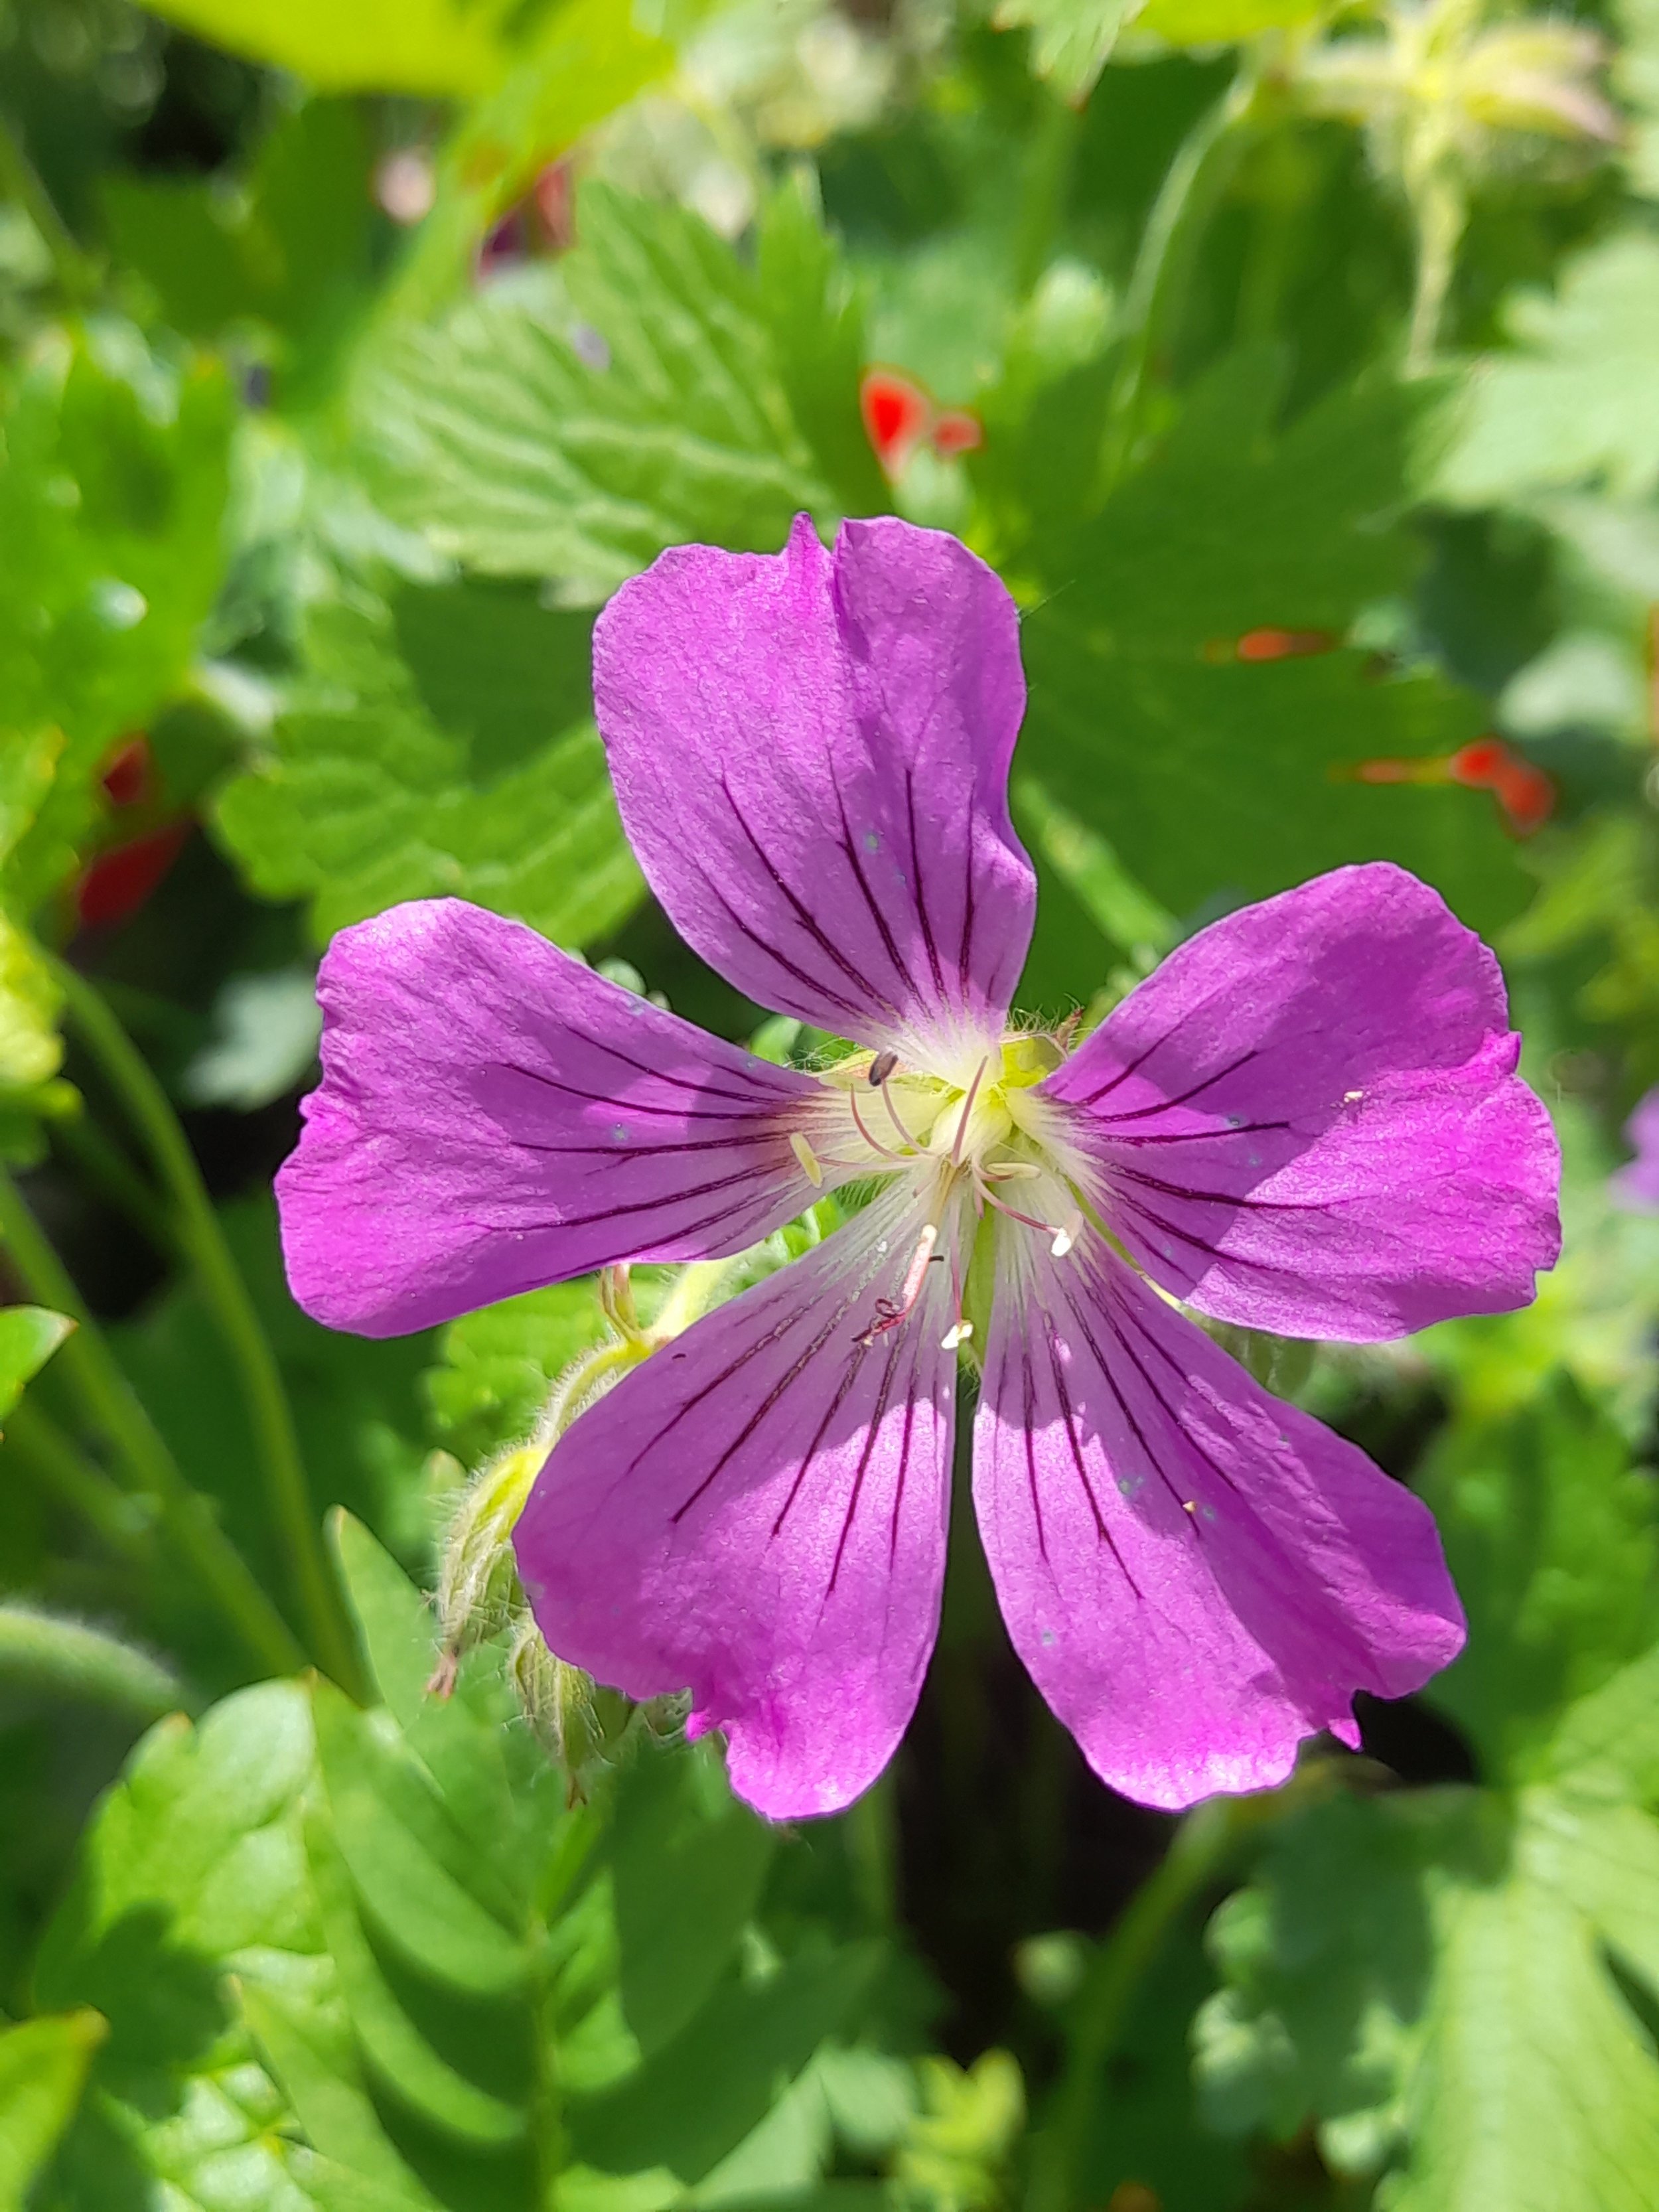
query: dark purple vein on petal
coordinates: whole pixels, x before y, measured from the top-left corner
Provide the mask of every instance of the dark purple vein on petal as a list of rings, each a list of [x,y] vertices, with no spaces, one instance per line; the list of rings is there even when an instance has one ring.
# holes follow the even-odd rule
[[[908,766],[905,770],[906,809],[912,868],[912,892],[937,996],[941,1005],[945,1000],[945,977],[928,908],[922,875],[915,811],[915,769]]]
[[[1254,1047],[1177,1095],[1122,1114],[1098,1117],[1103,1125],[1103,1134],[1109,1137],[1120,1124],[1145,1119],[1182,1106],[1263,1055],[1265,1047]]]
[[[826,1593],[826,1601],[836,1589],[846,1547],[856,1516],[867,1470],[878,1439],[881,1424],[884,1419],[902,1346],[902,1331],[894,1333],[878,1389],[877,1402],[866,1433],[836,1548]]]
[[[1103,1513],[1098,1498],[1088,1474],[1075,1413],[1051,1324],[1044,1326],[1055,1392],[1073,1462],[1095,1521],[1098,1538],[1107,1543],[1115,1561],[1138,1599],[1143,1595],[1122,1557]],[[1139,1438],[1139,1432],[1086,1328],[1083,1330],[1109,1388]]]
[[[921,994],[899,949],[886,916],[868,881],[860,859],[847,808],[844,792],[831,769],[831,777],[842,825],[842,842],[854,878],[872,918],[895,973],[906,994],[914,1000],[920,1001]]]
[[[754,853],[795,915],[799,922],[824,954],[860,991],[867,991],[871,988],[868,981],[828,935],[805,903],[798,896],[764,849],[736,802],[724,777],[720,786],[734,817]],[[884,998],[877,1001],[892,1012],[890,1001]]]

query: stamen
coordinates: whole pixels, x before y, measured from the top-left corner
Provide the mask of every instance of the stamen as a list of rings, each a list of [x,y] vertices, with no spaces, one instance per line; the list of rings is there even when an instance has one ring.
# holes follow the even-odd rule
[[[914,1309],[921,1295],[929,1262],[934,1258],[940,1229],[935,1221],[924,1225],[910,1262],[897,1303],[885,1298],[877,1299],[874,1309],[876,1318],[870,1328],[856,1340],[867,1349],[879,1335],[902,1323]]]
[[[963,1100],[951,1157],[953,1164],[960,1164],[965,1132],[978,1090],[988,1064],[988,1060],[981,1060]]]
[[[974,1325],[971,1321],[964,1319],[959,1321],[948,1330],[941,1340],[940,1347],[945,1352],[954,1351],[974,1336]]]
[[[882,1158],[901,1164],[915,1155],[898,1152],[875,1138],[865,1124],[858,1103],[856,1092],[849,1090],[847,1095],[854,1120],[860,1135],[873,1152]],[[884,1087],[882,1094],[884,1099],[887,1096]]]
[[[789,1138],[790,1147],[803,1172],[815,1188],[822,1188],[824,1182],[823,1166],[807,1139],[800,1132],[791,1132]]]
[[[987,1178],[1000,1181],[1036,1178],[1044,1171],[1038,1163],[1011,1160],[983,1164],[981,1171]]]
[[[1051,1246],[1051,1256],[1058,1259],[1066,1257],[1073,1249],[1083,1227],[1083,1217],[1079,1209],[1068,1216],[1066,1221],[1055,1233]]]
[[[867,1072],[867,1079],[872,1088],[878,1088],[885,1084],[898,1066],[898,1054],[891,1049],[878,1053],[872,1060]]]
[[[908,1129],[897,1110],[889,1087],[888,1077],[884,1075],[880,1085],[881,1096],[890,1121],[904,1142],[915,1151],[921,1150],[918,1140]]]

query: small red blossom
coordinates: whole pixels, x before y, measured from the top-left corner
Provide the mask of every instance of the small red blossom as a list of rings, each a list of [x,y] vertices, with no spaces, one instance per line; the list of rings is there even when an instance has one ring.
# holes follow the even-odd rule
[[[156,785],[154,760],[147,737],[141,732],[123,739],[106,761],[100,776],[101,786],[112,805],[124,809],[144,804],[155,795]]]
[[[188,838],[194,823],[186,817],[112,848],[94,859],[82,875],[76,890],[76,911],[82,927],[109,927],[130,919],[147,902],[166,876]]]
[[[1361,763],[1352,771],[1357,781],[1371,784],[1455,782],[1467,788],[1488,790],[1496,799],[1508,830],[1517,837],[1531,836],[1553,813],[1557,789],[1552,778],[1498,738],[1488,734],[1449,755],[1413,759],[1380,758]]]
[[[874,367],[866,372],[860,385],[860,407],[866,434],[884,472],[892,480],[902,475],[921,445],[929,443],[942,458],[953,458],[977,448],[983,441],[982,426],[974,414],[961,409],[939,410],[923,386],[899,371]]]

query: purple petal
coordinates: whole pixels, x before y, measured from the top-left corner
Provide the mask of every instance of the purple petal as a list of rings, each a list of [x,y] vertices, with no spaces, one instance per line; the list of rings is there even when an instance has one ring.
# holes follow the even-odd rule
[[[1648,1091],[1638,1102],[1625,1126],[1625,1135],[1636,1157],[1609,1178],[1608,1188],[1614,1204],[1631,1211],[1659,1210],[1659,1087]]]
[[[520,1573],[550,1649],[636,1698],[692,1689],[692,1732],[726,1730],[732,1788],[758,1811],[777,1820],[839,1810],[873,1782],[891,1755],[913,1712],[936,1633],[944,1563],[956,1358],[939,1342],[954,1317],[949,1262],[927,1269],[927,1285],[908,1320],[861,1345],[882,1298],[896,1298],[916,1243],[921,1218],[897,1192],[876,1202],[836,1237],[694,1326],[585,1413],[555,1448],[534,1488],[515,1538]]]
[[[781,555],[758,557],[690,545],[672,550],[617,592],[596,625],[595,702],[626,830],[653,889],[681,933],[720,973],[756,1000],[876,1046],[998,1035],[1030,939],[1036,883],[1006,811],[1008,765],[1025,702],[1014,604],[994,573],[951,537],[890,519],[845,523],[831,556],[802,515]]]
[[[1346,1442],[1262,1389],[1192,1323],[1171,1310],[1095,1238],[1060,1263],[1024,1236],[1000,1280],[975,1441],[975,1498],[991,1570],[1012,1640],[1042,1692],[1103,1780],[1139,1802],[1176,1809],[1212,1792],[1271,1787],[1289,1774],[1300,1740],[1324,1728],[1355,1742],[1350,1702],[1356,1689],[1392,1698],[1413,1691],[1455,1656],[1463,1641],[1462,1617],[1428,1510]]]
[[[456,900],[406,903],[338,934],[321,964],[323,1085],[305,1102],[306,1128],[276,1182],[289,1279],[300,1305],[325,1324],[376,1337],[419,1329],[486,1304],[625,1258],[677,1261],[733,1254],[805,1209],[815,1195],[790,1148],[789,1135],[822,1095],[812,1079],[764,1063],[606,981],[522,925]]]
[[[1508,1310],[1533,1298],[1535,1273],[1559,1254],[1559,1152],[1547,1109],[1514,1073],[1518,1054],[1497,961],[1431,889],[1396,866],[1375,864],[1344,868],[1220,921],[1184,945],[1129,997],[1044,1088],[1044,1096],[1074,1108],[1061,1122],[1091,1166],[1097,1197],[1115,1234],[1153,1279],[1212,1315],[1266,1330],[1362,1340],[1393,1338],[1452,1316]]]

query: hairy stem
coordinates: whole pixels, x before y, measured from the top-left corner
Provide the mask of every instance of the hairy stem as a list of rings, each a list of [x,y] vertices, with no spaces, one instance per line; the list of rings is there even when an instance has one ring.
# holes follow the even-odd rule
[[[182,1127],[158,1079],[98,992],[74,969],[61,962],[54,965],[72,1024],[130,1113],[175,1212],[179,1244],[191,1262],[236,1372],[246,1407],[274,1525],[286,1555],[303,1619],[315,1656],[337,1682],[356,1694],[362,1687],[356,1648],[325,1553],[288,1399],[274,1353],[225,1238]]]
[[[197,1704],[170,1671],[152,1656],[92,1626],[14,1603],[0,1604],[0,1681],[22,1689],[94,1702],[123,1712],[144,1724]]]
[[[128,1382],[63,1264],[27,1206],[10,1176],[0,1169],[0,1238],[32,1299],[75,1318],[80,1325],[57,1354],[57,1364],[112,1444],[137,1490],[154,1498],[165,1530],[248,1650],[274,1673],[292,1673],[305,1663],[305,1653],[264,1588],[216,1521],[209,1504],[191,1487]]]

